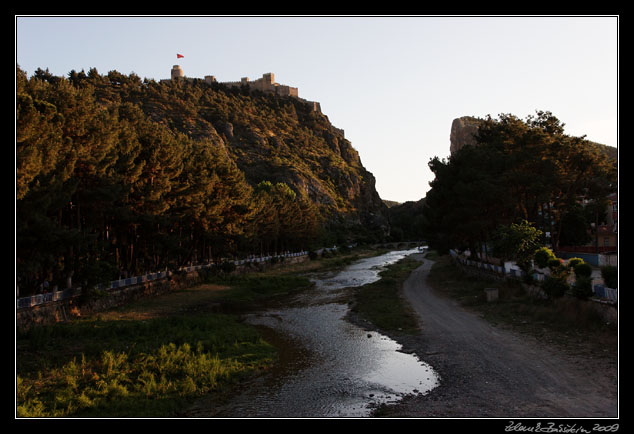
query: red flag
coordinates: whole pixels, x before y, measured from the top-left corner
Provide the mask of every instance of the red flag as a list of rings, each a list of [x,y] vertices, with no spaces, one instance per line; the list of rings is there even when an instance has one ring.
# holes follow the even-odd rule
[[[183,58],[184,56],[180,54],[177,54],[177,58]]]

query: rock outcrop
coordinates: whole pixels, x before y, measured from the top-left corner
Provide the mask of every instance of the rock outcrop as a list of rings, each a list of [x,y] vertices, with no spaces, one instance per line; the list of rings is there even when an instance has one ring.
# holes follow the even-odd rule
[[[476,143],[474,136],[477,132],[481,120],[471,116],[464,116],[453,120],[450,135],[450,151],[452,154],[466,145],[472,145]]]

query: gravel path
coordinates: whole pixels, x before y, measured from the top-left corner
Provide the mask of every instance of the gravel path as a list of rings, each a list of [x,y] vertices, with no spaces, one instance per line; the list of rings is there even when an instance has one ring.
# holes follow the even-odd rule
[[[606,363],[605,359],[569,355],[547,346],[535,339],[494,327],[478,316],[461,308],[456,302],[435,294],[425,281],[433,261],[426,260],[404,283],[403,292],[405,297],[420,316],[422,332],[419,336],[399,340],[405,351],[416,353],[420,359],[431,365],[441,375],[441,384],[427,395],[407,397],[399,404],[382,408],[380,415],[392,417],[490,417],[581,418],[618,417],[617,394],[617,363]]]

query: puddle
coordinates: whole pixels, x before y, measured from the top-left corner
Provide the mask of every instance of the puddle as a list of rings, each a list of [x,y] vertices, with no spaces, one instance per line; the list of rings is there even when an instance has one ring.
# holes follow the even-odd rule
[[[376,406],[396,402],[408,394],[426,393],[438,385],[439,378],[432,368],[414,355],[401,352],[400,344],[381,334],[364,330],[346,321],[347,304],[326,301],[334,294],[340,293],[343,288],[363,285],[379,279],[378,274],[384,266],[393,263],[416,250],[389,253],[378,257],[363,259],[334,274],[313,277],[315,288],[303,294],[288,308],[270,310],[248,316],[246,322],[266,329],[268,333],[284,335],[283,356],[279,368],[265,381],[252,387],[235,397],[221,409],[215,409],[213,417],[368,417]]]

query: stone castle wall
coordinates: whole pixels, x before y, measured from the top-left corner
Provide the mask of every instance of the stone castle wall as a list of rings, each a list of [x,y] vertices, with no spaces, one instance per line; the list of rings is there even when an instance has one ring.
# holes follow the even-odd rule
[[[243,85],[247,85],[253,89],[268,93],[274,93],[281,96],[291,96],[298,97],[298,88],[280,84],[275,82],[273,73],[266,73],[260,78],[253,81],[250,81],[248,77],[241,78],[241,81],[229,82],[220,83],[230,87],[238,87]]]
[[[319,102],[308,101],[298,97],[298,88],[280,84],[275,82],[273,73],[265,73],[261,78],[251,81],[248,77],[244,77],[239,81],[221,82],[217,82],[216,78],[212,75],[208,75],[204,77],[204,81],[209,84],[218,83],[230,87],[240,87],[246,85],[252,89],[281,96],[289,96],[297,98],[311,105],[313,111],[321,112],[321,108]],[[179,65],[174,65],[171,71],[171,79],[160,81],[165,82],[172,80],[179,80],[192,81],[196,79],[185,76],[182,69]]]

